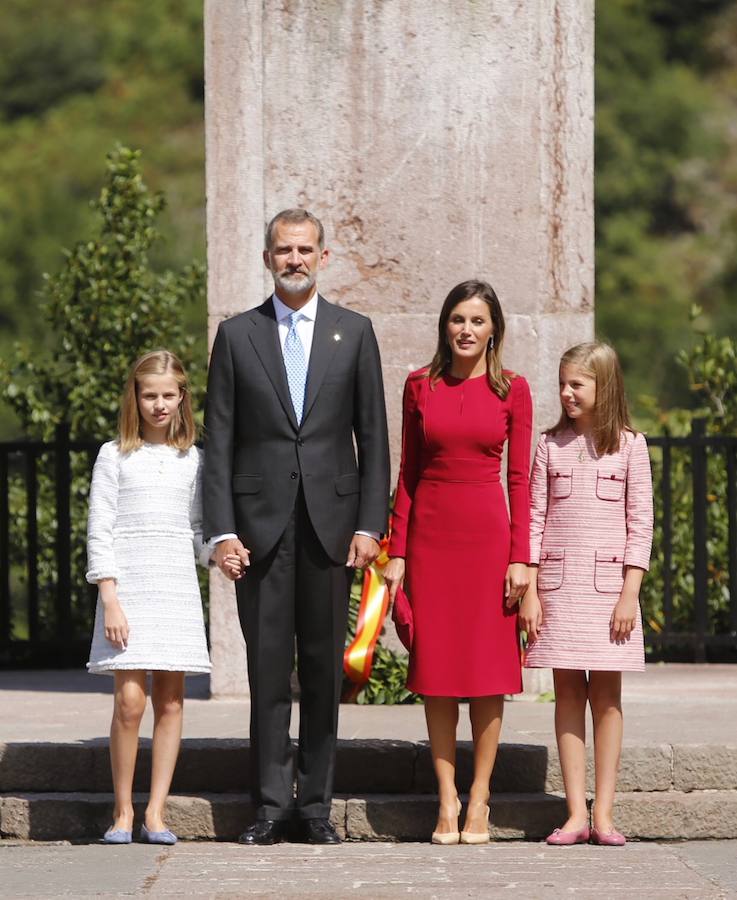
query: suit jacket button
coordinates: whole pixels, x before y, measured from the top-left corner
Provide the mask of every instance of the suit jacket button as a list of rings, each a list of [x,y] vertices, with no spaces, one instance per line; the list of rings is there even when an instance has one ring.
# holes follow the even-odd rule
[[[298,473],[293,471],[290,475],[290,478],[293,479],[293,480],[298,478]]]
[[[297,442],[298,446],[303,446],[304,442],[304,441],[301,437],[297,439]]]

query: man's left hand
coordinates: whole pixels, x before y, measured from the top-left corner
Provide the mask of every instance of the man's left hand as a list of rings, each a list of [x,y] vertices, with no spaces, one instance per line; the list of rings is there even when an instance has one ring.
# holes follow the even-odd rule
[[[360,534],[354,534],[349,548],[346,566],[354,568],[364,568],[369,565],[378,557],[380,550],[380,546],[378,542],[369,536]]]

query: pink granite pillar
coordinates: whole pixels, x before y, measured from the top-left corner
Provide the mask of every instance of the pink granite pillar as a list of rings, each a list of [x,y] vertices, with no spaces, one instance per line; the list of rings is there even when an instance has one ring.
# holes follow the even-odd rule
[[[434,344],[437,313],[447,290],[460,280],[476,276],[490,281],[500,296],[508,323],[505,362],[530,380],[540,428],[557,417],[557,359],[564,348],[593,334],[593,0],[482,0],[285,0],[205,0],[207,165],[208,305],[211,340],[219,319],[259,304],[271,289],[260,259],[264,224],[279,208],[306,206],[323,220],[333,257],[319,284],[327,298],[372,316],[382,351],[395,470],[399,445],[402,385],[408,371],[428,362]],[[211,587],[212,691],[220,697],[245,692],[245,657],[230,586],[214,575]]]

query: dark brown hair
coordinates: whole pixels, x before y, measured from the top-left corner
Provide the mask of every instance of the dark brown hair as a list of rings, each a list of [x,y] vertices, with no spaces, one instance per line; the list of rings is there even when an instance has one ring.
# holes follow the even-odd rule
[[[442,306],[438,322],[438,344],[428,372],[431,388],[435,385],[442,375],[449,371],[452,363],[452,351],[447,338],[447,324],[453,309],[459,304],[467,300],[477,298],[485,302],[489,309],[493,328],[493,348],[486,351],[486,360],[488,379],[491,389],[502,399],[506,398],[510,388],[510,380],[502,368],[501,354],[505,330],[505,324],[500,302],[493,288],[486,282],[478,280],[468,280],[457,285],[449,292]]]

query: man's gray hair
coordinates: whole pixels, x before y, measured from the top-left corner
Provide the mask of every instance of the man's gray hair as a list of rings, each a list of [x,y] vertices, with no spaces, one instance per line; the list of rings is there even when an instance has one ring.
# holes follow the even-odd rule
[[[273,229],[278,222],[283,222],[291,224],[301,224],[305,222],[310,222],[317,229],[319,249],[324,250],[324,229],[320,220],[308,211],[300,208],[290,208],[281,211],[274,216],[265,229],[264,246],[267,251],[271,249],[273,236]]]

